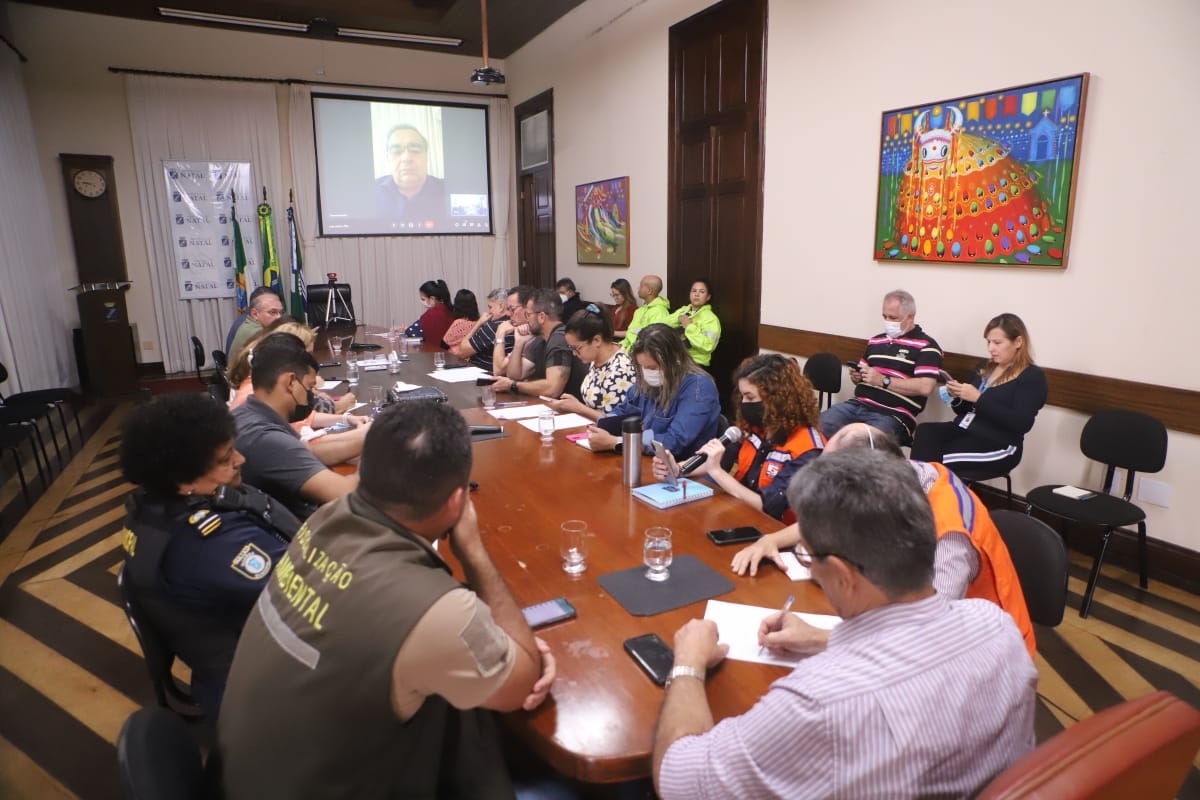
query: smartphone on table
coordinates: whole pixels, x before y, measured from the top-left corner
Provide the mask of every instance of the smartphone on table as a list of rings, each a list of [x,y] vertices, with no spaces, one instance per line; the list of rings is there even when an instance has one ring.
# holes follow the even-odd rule
[[[742,526],[738,527],[711,530],[707,532],[708,538],[715,544],[722,546],[756,541],[764,535],[760,530],[752,526]]]
[[[522,612],[528,625],[534,629],[573,618],[577,615],[576,609],[564,597],[560,597],[522,608]]]
[[[647,674],[657,684],[661,686],[666,683],[673,665],[674,657],[673,650],[656,634],[651,633],[627,639],[623,644],[624,648],[634,660]]]

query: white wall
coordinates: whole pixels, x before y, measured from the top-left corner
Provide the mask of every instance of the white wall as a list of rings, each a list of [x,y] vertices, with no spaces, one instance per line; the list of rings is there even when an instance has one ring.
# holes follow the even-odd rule
[[[917,297],[920,320],[947,350],[982,353],[980,326],[1000,310],[1017,312],[1028,322],[1040,363],[1055,368],[1200,390],[1188,349],[1194,337],[1194,300],[1200,280],[1190,242],[1195,230],[1193,186],[1200,185],[1200,162],[1190,157],[1189,134],[1200,122],[1194,87],[1200,72],[1200,4],[1192,0],[1151,0],[1134,6],[1118,0],[1015,0],[1005,5],[915,0],[902,6],[883,0],[772,0],[769,9],[762,322],[860,337],[879,329],[879,300],[887,290],[903,286]],[[872,258],[880,111],[1082,72],[1091,72],[1068,270],[1052,271],[876,263]],[[513,104],[549,88],[554,88],[558,274],[572,276],[585,296],[603,298],[610,280],[666,270],[668,27],[708,5],[701,0],[660,0],[644,3],[589,0],[507,60]],[[631,269],[575,266],[573,235],[573,188],[576,183],[623,174],[631,175]],[[1100,473],[1077,452],[1083,415],[1049,407],[1042,412],[1014,480],[1018,492],[1045,482],[1096,482]],[[1171,433],[1167,468],[1157,477],[1173,487],[1170,509],[1147,505],[1150,536],[1200,551],[1200,497],[1194,490],[1200,470],[1200,437]],[[815,155],[831,138],[839,144],[838,156]]]
[[[141,362],[161,361],[137,186],[123,76],[107,71],[110,66],[169,72],[288,79],[449,91],[472,91],[468,75],[480,64],[476,57],[426,53],[385,46],[351,44],[110,17],[11,3],[8,8],[15,43],[28,58],[24,76],[58,240],[46,267],[56,269],[64,290],[77,282],[58,155],[63,152],[113,155],[129,279],[134,283],[127,299],[130,321],[138,326]],[[287,90],[281,85],[278,97],[285,186],[291,183],[287,136]],[[477,237],[483,264],[492,262],[493,237]],[[318,264],[305,263],[306,274],[319,276],[324,272]]]

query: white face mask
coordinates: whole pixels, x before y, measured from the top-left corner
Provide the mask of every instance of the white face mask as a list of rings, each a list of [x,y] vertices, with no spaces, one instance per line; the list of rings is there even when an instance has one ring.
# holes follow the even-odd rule
[[[899,337],[903,333],[900,322],[896,322],[884,320],[885,334],[888,338],[894,339]]]
[[[562,303],[566,303],[569,299],[567,295],[561,293],[558,295]]]
[[[655,388],[663,386],[663,374],[661,370],[642,367],[642,377],[647,386]]]

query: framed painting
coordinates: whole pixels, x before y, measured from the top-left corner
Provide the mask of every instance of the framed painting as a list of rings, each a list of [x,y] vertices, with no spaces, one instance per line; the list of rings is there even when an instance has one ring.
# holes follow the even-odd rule
[[[582,264],[629,266],[629,176],[624,176],[585,184],[577,185],[575,190],[577,263]]]
[[[1087,73],[888,111],[882,113],[874,256],[879,261],[921,261],[960,264],[1055,268],[1066,267],[1088,78]]]

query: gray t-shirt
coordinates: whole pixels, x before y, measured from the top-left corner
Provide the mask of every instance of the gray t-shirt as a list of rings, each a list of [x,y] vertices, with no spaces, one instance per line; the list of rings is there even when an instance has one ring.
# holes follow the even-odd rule
[[[318,506],[303,498],[299,490],[308,480],[326,468],[299,439],[298,435],[278,413],[252,395],[247,401],[232,412],[237,425],[235,448],[246,458],[242,468],[243,480],[276,498],[302,520],[307,518]]]

